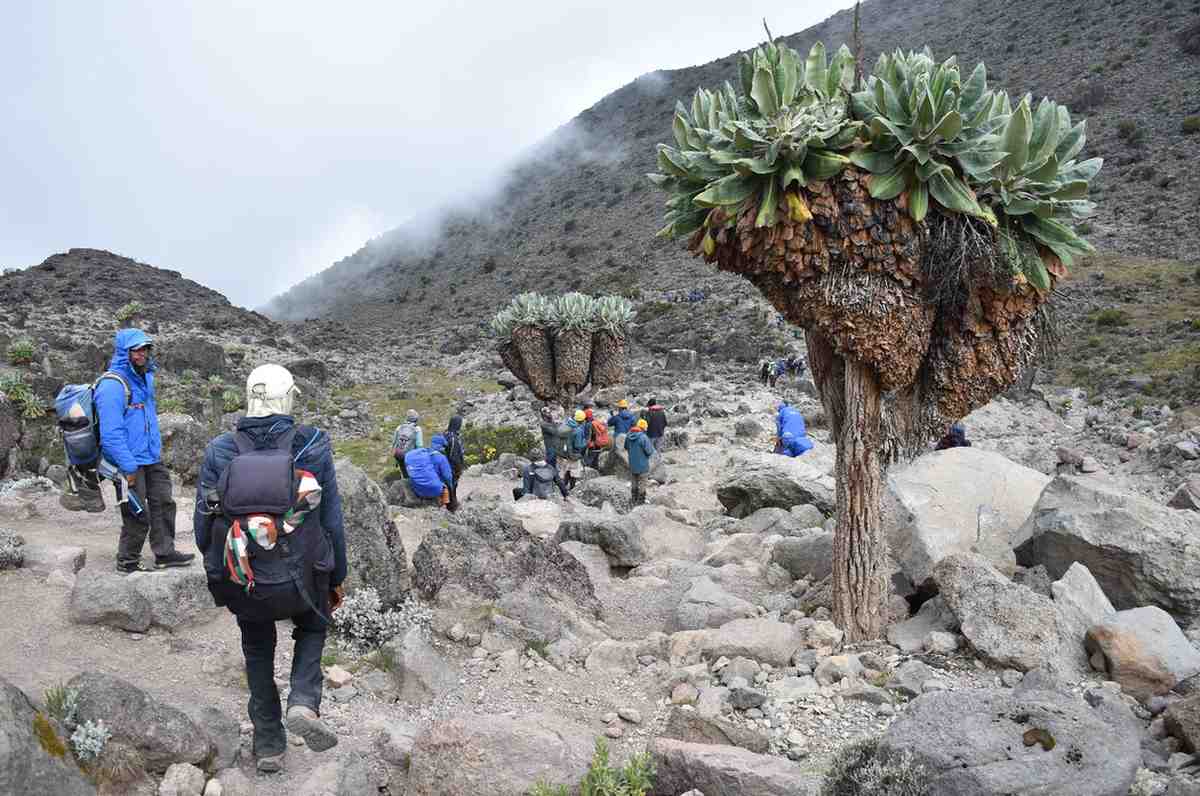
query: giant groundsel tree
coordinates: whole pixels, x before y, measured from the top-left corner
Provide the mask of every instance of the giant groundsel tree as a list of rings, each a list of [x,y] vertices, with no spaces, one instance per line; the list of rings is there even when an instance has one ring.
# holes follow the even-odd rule
[[[1048,298],[1074,257],[1092,250],[1071,225],[1093,209],[1086,192],[1102,161],[1077,159],[1085,142],[1085,126],[1052,100],[1013,99],[989,87],[982,63],[964,79],[954,58],[938,63],[929,51],[885,54],[855,87],[853,56],[844,45],[830,59],[820,42],[805,57],[771,40],[740,60],[739,88],[697,89],[690,106],[678,103],[673,123],[674,144],[658,147],[660,172],[649,177],[669,195],[663,236],[688,236],[689,251],[750,280],[787,319],[805,329],[811,367],[837,446],[837,520],[834,556],[834,619],[852,641],[880,636],[888,579],[879,509],[884,466],[919,453],[946,427],[1009,386],[1052,337]]]

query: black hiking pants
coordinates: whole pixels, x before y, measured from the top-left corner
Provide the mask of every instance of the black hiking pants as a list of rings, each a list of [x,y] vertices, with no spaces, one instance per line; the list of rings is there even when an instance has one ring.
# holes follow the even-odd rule
[[[284,752],[287,741],[279,692],[274,678],[277,637],[276,622],[272,617],[290,613],[294,646],[287,707],[304,706],[319,714],[323,679],[320,662],[328,628],[323,618],[308,605],[294,584],[257,584],[249,594],[236,585],[227,583],[228,609],[235,614],[239,628],[249,690],[248,714],[253,726],[253,752],[256,757],[275,756]],[[327,606],[327,600],[322,600],[321,605]]]
[[[149,536],[151,549],[157,560],[170,555],[175,551],[176,504],[172,497],[172,485],[168,469],[161,462],[139,467],[135,474],[135,485],[129,490],[134,494],[125,502],[120,504],[122,524],[117,554],[117,564],[133,564],[140,560],[147,536]],[[142,513],[136,514],[133,509],[134,498],[142,505]]]

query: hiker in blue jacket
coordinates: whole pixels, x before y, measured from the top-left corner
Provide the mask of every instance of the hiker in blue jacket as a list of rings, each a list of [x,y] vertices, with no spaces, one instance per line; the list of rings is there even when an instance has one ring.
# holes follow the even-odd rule
[[[287,745],[285,727],[304,739],[313,751],[323,751],[337,744],[337,736],[320,718],[323,677],[321,659],[328,629],[328,616],[340,606],[348,570],[343,513],[330,437],[318,429],[296,423],[292,414],[296,390],[292,374],[280,365],[268,364],[257,367],[248,377],[246,415],[237,423],[237,433],[248,436],[256,449],[276,448],[293,431],[290,448],[295,468],[312,474],[321,488],[319,510],[300,527],[320,531],[328,542],[312,566],[311,584],[288,567],[297,559],[288,560],[286,550],[276,559],[255,559],[256,580],[249,591],[224,576],[229,524],[210,503],[226,469],[239,454],[235,433],[225,433],[212,440],[206,448],[197,487],[193,525],[197,548],[205,553],[206,572],[214,601],[234,614],[239,628],[249,691],[248,713],[253,726],[252,749],[258,771],[269,773],[281,770]],[[281,708],[279,691],[275,680],[276,620],[280,617],[291,618],[294,644],[286,715]]]
[[[776,447],[774,452],[791,457],[799,456],[813,448],[812,440],[807,436],[806,426],[802,414],[796,409],[785,402],[780,402],[777,419]]]
[[[419,497],[427,499],[441,498],[444,490],[451,496],[447,505],[452,511],[458,508],[455,499],[455,487],[452,469],[448,460],[444,453],[446,443],[444,435],[438,434],[433,437],[429,447],[415,449],[405,454],[405,462],[413,492]]]
[[[645,486],[651,461],[656,451],[655,447],[646,433],[648,422],[644,419],[639,419],[627,435],[624,445],[628,453],[631,476],[631,501],[634,506],[646,503],[646,490]]]
[[[175,506],[170,475],[161,458],[162,445],[156,410],[151,338],[140,329],[128,328],[117,331],[109,372],[119,376],[121,381],[111,378],[102,379],[95,389],[95,405],[99,418],[101,451],[104,458],[118,469],[133,497],[119,504],[122,523],[116,560],[117,571],[123,574],[151,569],[140,560],[148,534],[156,568],[187,566],[196,556],[177,552],[175,548]],[[126,386],[130,389],[127,402]]]
[[[607,420],[607,425],[613,428],[613,436],[626,435],[635,424],[637,420],[636,416],[630,411],[628,401],[622,398],[617,404],[618,411],[610,416]]]
[[[588,429],[589,427],[584,410],[580,409],[575,411],[574,415],[566,420],[565,426],[568,431],[568,437],[563,455],[565,461],[566,473],[564,477],[569,489],[574,489],[577,479],[572,471],[574,463],[582,459],[587,450]]]

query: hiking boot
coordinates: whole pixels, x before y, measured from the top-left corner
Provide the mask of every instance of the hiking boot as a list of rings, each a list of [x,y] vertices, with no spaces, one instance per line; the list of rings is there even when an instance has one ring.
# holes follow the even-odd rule
[[[286,726],[289,731],[301,737],[312,751],[321,752],[333,747],[338,743],[337,735],[325,724],[320,720],[316,712],[307,706],[294,705],[287,708],[286,719]]]
[[[147,565],[143,561],[139,560],[131,563],[127,563],[117,562],[116,569],[119,575],[127,575],[139,572],[154,572],[155,570]]]
[[[179,567],[187,567],[195,558],[195,554],[183,553],[176,551],[164,557],[156,558],[155,567],[161,569]]]
[[[270,774],[282,771],[284,760],[284,752],[278,754],[262,756],[256,758],[256,768],[259,773]]]

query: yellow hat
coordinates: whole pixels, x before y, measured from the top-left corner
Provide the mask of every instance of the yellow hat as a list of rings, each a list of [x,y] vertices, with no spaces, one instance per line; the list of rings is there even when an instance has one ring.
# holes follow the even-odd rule
[[[575,422],[583,422],[586,418],[585,412],[582,410],[576,410],[574,416]]]
[[[648,422],[644,419],[638,419],[636,426],[639,430],[646,430],[648,427]]]
[[[627,400],[622,399],[618,401],[617,406],[618,408],[623,409],[628,408],[629,405]]]

